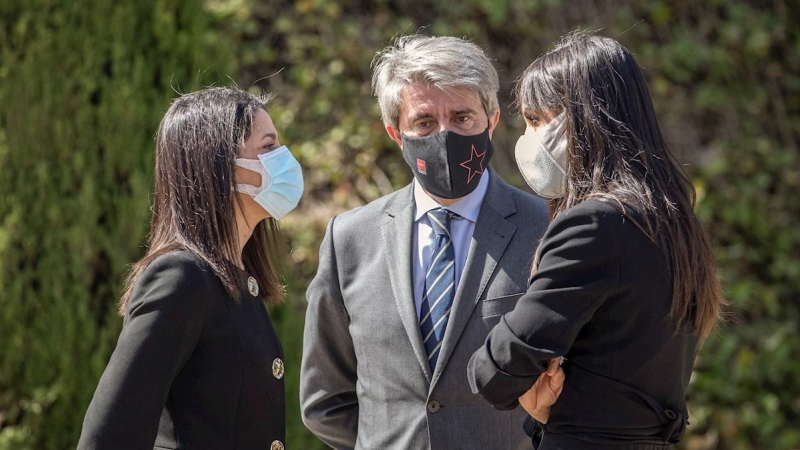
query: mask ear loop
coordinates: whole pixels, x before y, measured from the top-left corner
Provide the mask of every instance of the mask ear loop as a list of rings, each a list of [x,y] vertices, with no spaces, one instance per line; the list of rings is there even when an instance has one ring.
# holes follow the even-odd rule
[[[261,182],[260,186],[256,186],[243,183],[239,183],[235,184],[235,190],[237,191],[254,197],[264,190],[268,184],[267,180],[269,176],[263,164],[260,160],[256,160],[241,158],[235,158],[235,165],[259,174],[261,178]]]

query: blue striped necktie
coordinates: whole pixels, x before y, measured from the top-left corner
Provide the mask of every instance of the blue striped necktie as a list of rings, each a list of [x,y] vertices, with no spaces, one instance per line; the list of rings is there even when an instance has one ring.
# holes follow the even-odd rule
[[[431,371],[435,368],[447,324],[450,314],[455,293],[455,253],[450,234],[450,223],[453,213],[443,208],[437,208],[427,213],[435,234],[435,242],[432,261],[425,278],[425,289],[420,311],[420,327]]]

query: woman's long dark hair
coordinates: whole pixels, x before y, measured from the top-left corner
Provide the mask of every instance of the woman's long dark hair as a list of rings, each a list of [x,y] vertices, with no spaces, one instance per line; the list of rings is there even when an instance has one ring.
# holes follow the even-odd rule
[[[243,208],[234,190],[235,159],[240,148],[249,137],[255,116],[269,99],[256,97],[236,87],[214,87],[181,96],[174,100],[161,122],[156,136],[155,167],[155,191],[147,255],[131,266],[118,310],[124,315],[136,278],[156,257],[173,250],[188,250],[203,260],[220,279],[231,296],[238,301],[242,287],[246,285],[246,274],[233,263],[238,259],[238,234],[234,202]],[[244,268],[258,281],[262,298],[269,303],[278,303],[283,300],[283,289],[276,270],[277,256],[282,247],[275,219],[269,218],[258,224],[241,255]]]
[[[632,55],[614,39],[577,32],[567,36],[551,50],[538,58],[526,69],[516,84],[516,102],[521,113],[528,118],[550,117],[565,110],[569,138],[567,170],[567,195],[549,202],[552,217],[586,200],[599,199],[616,206],[625,213],[626,207],[634,210],[641,219],[633,221],[666,253],[672,270],[673,282],[673,300],[671,311],[677,330],[689,329],[705,340],[722,317],[725,304],[711,245],[694,212],[695,191],[691,180],[669,151],[660,131],[645,79]]]

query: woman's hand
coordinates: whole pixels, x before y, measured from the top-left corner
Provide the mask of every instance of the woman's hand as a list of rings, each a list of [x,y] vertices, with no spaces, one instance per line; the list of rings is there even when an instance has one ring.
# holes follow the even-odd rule
[[[551,406],[556,402],[562,391],[565,378],[563,370],[559,364],[560,358],[553,358],[550,361],[546,372],[542,373],[529,391],[528,391],[519,398],[520,405],[527,411],[529,415],[539,422],[543,424],[547,423],[550,413]]]

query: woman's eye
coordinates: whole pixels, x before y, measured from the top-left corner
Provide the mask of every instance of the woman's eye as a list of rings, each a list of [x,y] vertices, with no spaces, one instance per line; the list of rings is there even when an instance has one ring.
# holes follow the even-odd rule
[[[539,119],[536,117],[526,117],[525,120],[528,124],[529,127],[538,128],[539,128],[540,122],[539,124]]]

